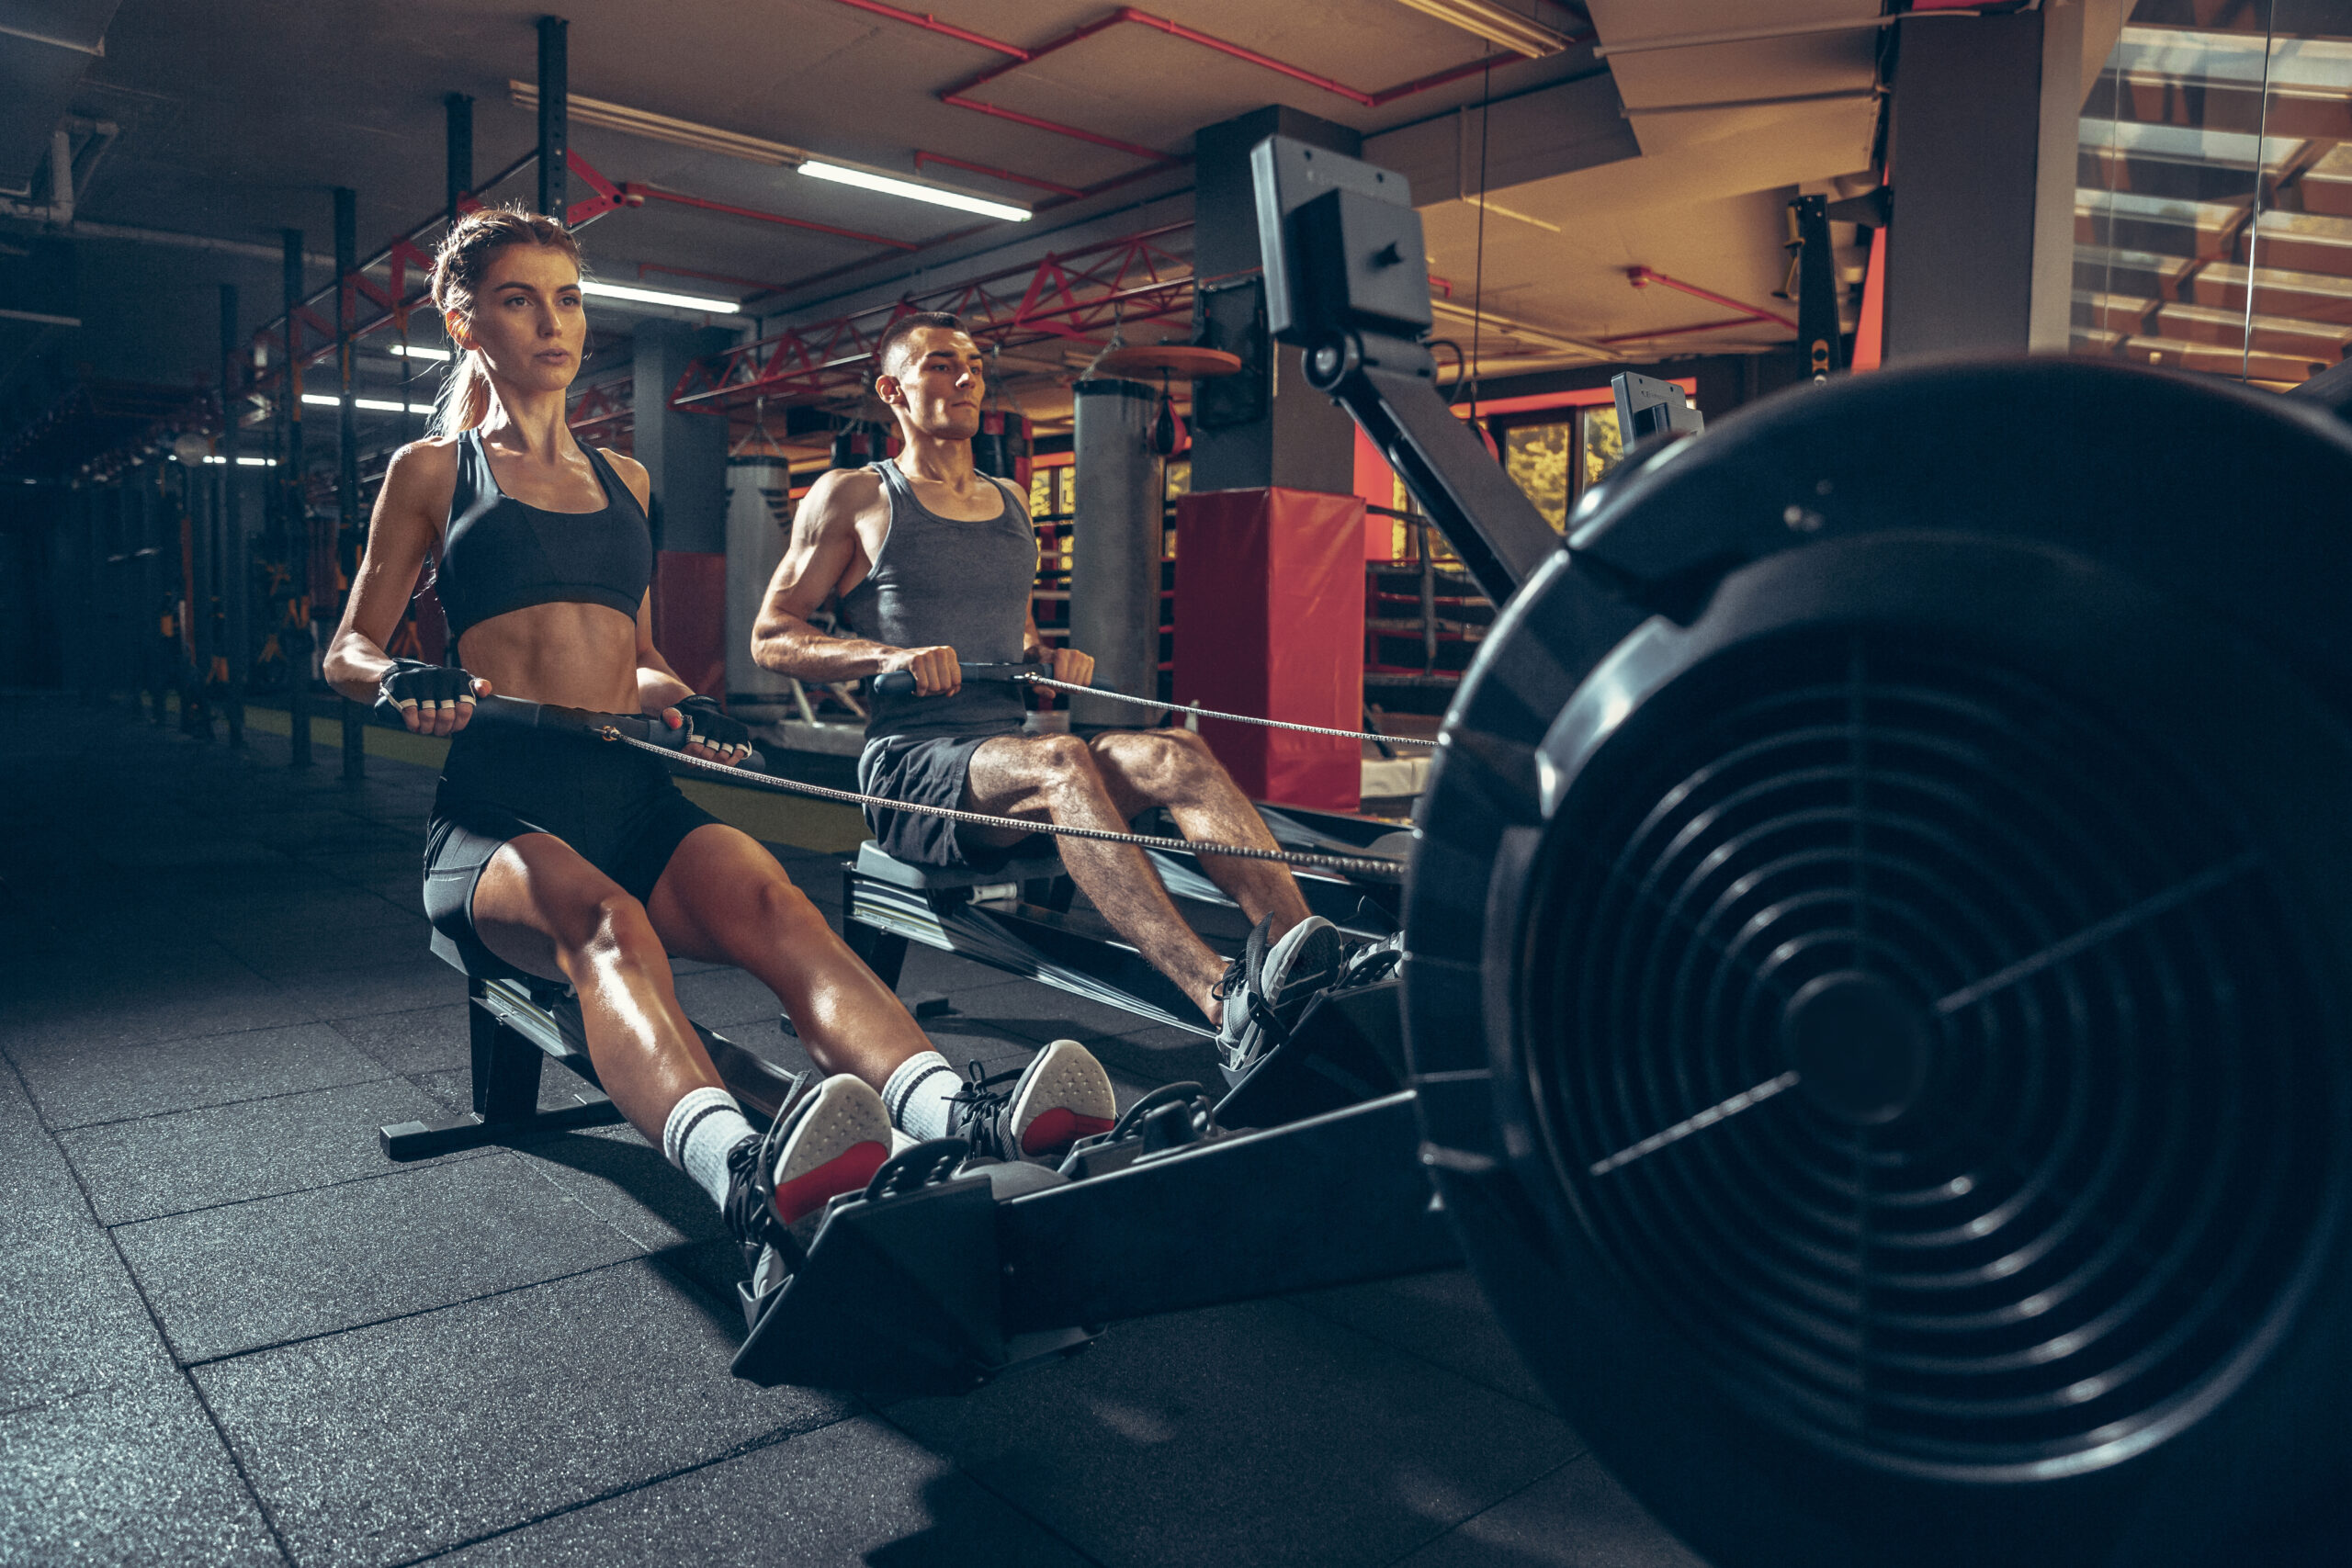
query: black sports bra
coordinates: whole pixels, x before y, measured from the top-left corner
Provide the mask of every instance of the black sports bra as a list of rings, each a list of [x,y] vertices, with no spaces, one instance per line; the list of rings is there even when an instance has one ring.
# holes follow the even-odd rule
[[[434,584],[454,641],[473,626],[501,614],[543,603],[570,602],[605,604],[635,618],[650,580],[653,563],[650,527],[645,513],[594,446],[582,446],[606,499],[602,510],[581,513],[544,511],[507,497],[500,491],[478,430],[467,430],[459,434],[458,476]]]

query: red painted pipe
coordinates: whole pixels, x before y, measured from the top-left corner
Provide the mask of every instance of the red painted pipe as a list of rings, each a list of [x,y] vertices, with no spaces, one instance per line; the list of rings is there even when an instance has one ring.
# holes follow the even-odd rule
[[[780,293],[787,286],[729,275],[652,262],[642,262],[637,265],[640,280],[648,271],[686,276],[750,289],[762,293]]]
[[[1743,312],[1746,320],[1775,321],[1795,332],[1797,322],[1789,317],[1703,289],[1645,266],[1636,266],[1625,269],[1630,285],[1637,288],[1655,283],[1729,309]]]
[[[876,0],[840,0],[844,5],[965,41],[1023,60],[1030,57],[1028,51],[1004,41],[940,21],[933,15],[910,12]]]
[[[924,150],[918,150],[914,155],[914,163],[919,170],[927,164],[935,164],[967,171],[1007,182],[1021,184],[1074,198],[1089,194],[1086,190],[1028,175]]]
[[[1590,340],[1596,343],[1606,344],[1645,341],[1756,324],[1767,319],[1759,315],[1745,315],[1740,317],[1692,325],[1610,335]]]
[[[1023,48],[875,0],[838,0],[855,8],[974,44],[1007,57],[1006,62],[980,73],[937,95],[943,102],[1154,160],[1165,158],[1164,153],[1056,122],[1004,109],[969,98],[967,95],[1015,69],[1125,23],[1144,26],[1272,72],[1367,107],[1375,107],[1490,70],[1495,63],[1518,63],[1517,55],[1504,61],[1484,58],[1382,90],[1367,92],[1161,17],[1128,6],[1036,47]],[[1567,37],[1566,43],[1571,48],[1595,41],[1599,34],[1590,31]]]
[[[940,102],[1069,137],[1154,162],[1167,161],[1170,155],[1159,150],[1147,147],[951,94],[942,94]]]

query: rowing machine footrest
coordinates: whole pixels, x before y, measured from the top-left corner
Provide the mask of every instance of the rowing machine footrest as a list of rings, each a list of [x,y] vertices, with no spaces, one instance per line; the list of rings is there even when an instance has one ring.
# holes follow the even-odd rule
[[[964,1166],[961,1140],[935,1140],[907,1149],[880,1168],[864,1194],[833,1201],[801,1264],[780,1286],[759,1297],[738,1286],[751,1333],[732,1361],[733,1374],[761,1386],[786,1384],[893,1395],[967,1393],[1023,1361],[1077,1349],[1093,1336],[1082,1329],[1007,1337],[1001,1324],[1002,1269],[997,1248],[996,1202],[1062,1180],[1055,1173],[1029,1164]]]
[[[1350,988],[1325,991],[1311,999],[1284,1039],[1238,1078],[1216,1108],[1217,1123],[1229,1128],[1272,1127],[1395,1093],[1404,1083],[1400,994],[1401,980],[1394,976]]]

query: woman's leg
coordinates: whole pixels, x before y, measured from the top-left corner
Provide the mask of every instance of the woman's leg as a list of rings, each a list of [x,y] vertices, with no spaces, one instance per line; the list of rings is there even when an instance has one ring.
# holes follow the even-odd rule
[[[603,1088],[630,1123],[656,1147],[662,1147],[667,1119],[681,1098],[696,1089],[724,1086],[676,1000],[667,955],[645,907],[559,838],[536,832],[509,840],[483,867],[472,894],[472,925],[494,954],[530,974],[570,981],[578,995],[591,1059]]]
[[[880,1089],[902,1062],[933,1048],[896,995],[863,964],[766,850],[741,831],[720,824],[704,824],[679,843],[646,904],[652,928],[668,952],[701,961],[729,964],[746,970],[775,992],[813,1062],[827,1074],[852,1073]]]

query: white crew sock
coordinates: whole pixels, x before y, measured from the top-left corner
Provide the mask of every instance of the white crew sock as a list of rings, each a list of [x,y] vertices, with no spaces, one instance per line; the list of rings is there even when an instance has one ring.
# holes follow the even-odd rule
[[[964,1085],[943,1054],[928,1050],[910,1057],[896,1068],[883,1088],[882,1097],[894,1126],[920,1141],[947,1136],[949,1118],[948,1103]]]
[[[736,1100],[724,1089],[707,1087],[691,1090],[676,1103],[664,1124],[663,1155],[711,1196],[714,1202],[723,1206],[729,1192],[728,1156],[738,1144],[755,1135]]]

